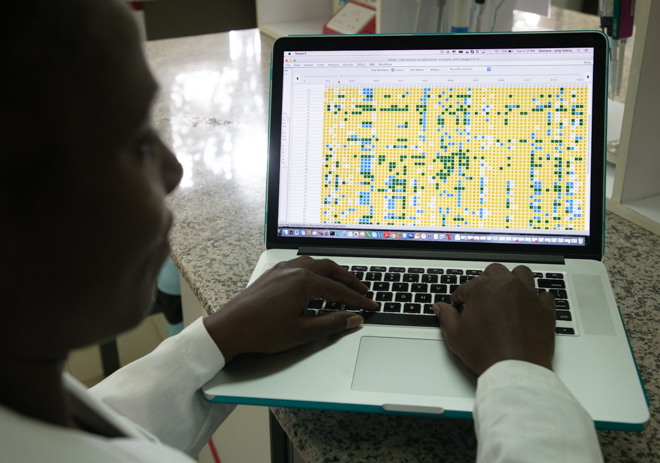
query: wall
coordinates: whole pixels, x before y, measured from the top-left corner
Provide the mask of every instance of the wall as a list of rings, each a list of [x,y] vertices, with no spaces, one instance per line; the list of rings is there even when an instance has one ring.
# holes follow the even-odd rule
[[[204,34],[222,32],[232,30],[252,28],[256,27],[256,5],[255,1],[236,0],[161,0],[144,2],[144,8],[147,36],[147,40],[153,40]]]

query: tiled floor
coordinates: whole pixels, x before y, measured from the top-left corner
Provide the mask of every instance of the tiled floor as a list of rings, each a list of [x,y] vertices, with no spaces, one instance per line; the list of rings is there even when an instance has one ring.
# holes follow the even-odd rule
[[[268,409],[263,407],[239,406],[216,432],[213,438],[222,463],[270,463],[270,450],[268,420]],[[161,313],[146,318],[137,328],[118,337],[117,341],[121,366],[125,365],[149,353],[163,340],[167,337],[166,321]],[[100,353],[97,345],[71,352],[66,364],[67,371],[90,388],[103,379]],[[198,460],[203,463],[215,463],[207,444],[200,454]]]

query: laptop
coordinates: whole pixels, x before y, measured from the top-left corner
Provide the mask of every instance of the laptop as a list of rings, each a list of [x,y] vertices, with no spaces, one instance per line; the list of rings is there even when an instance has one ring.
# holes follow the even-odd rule
[[[275,355],[244,355],[234,360],[202,389],[206,399],[215,402],[382,413],[398,413],[455,418],[471,418],[477,379],[447,347],[430,305],[446,300],[459,285],[477,276],[493,261],[511,268],[524,263],[534,272],[537,291],[553,291],[556,301],[556,347],[553,369],[602,429],[642,430],[649,419],[648,403],[604,264],[604,176],[608,46],[606,36],[593,30],[587,32],[287,37],[276,41],[272,54],[268,180],[265,231],[266,251],[262,254],[249,283],[277,263],[303,255],[334,260],[365,281],[380,311],[366,314],[363,327]],[[336,301],[311,300],[306,316],[334,310],[354,310]]]

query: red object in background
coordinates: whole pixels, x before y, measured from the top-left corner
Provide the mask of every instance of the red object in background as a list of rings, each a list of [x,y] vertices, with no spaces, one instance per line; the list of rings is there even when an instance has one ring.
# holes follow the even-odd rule
[[[144,9],[144,7],[143,2],[139,1],[140,2],[128,2],[130,8],[135,11],[143,11]]]
[[[614,4],[620,8],[618,17],[614,16],[613,20],[616,22],[613,25],[613,38],[618,39],[623,39],[631,37],[633,33],[635,0],[619,0],[619,6],[615,0]]]
[[[338,10],[323,27],[323,34],[372,34],[376,33],[376,9],[370,5],[355,1],[349,1]]]
[[[213,458],[215,463],[221,463],[221,461],[214,443],[212,437],[208,442],[212,455]]]

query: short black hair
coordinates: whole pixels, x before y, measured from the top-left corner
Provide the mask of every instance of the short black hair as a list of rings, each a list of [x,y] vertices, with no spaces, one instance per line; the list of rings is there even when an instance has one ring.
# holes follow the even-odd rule
[[[90,3],[98,3],[78,0],[32,0],[28,2],[11,2],[3,8],[3,13],[0,17],[0,47],[3,51],[3,58],[0,62],[0,74],[2,81],[0,105],[16,109],[25,108],[29,110],[32,103],[43,101],[42,91],[47,89],[49,81],[54,81],[61,76],[63,69],[74,61],[76,55],[80,56],[81,49],[85,44],[83,38],[89,25]]]
[[[27,2],[11,2],[3,6],[3,13],[0,17],[0,49],[4,51],[0,64],[0,161],[4,167],[0,171],[0,191],[13,196],[11,204],[20,210],[29,204],[29,199],[33,194],[30,190],[44,184],[45,178],[55,163],[53,157],[58,149],[51,149],[51,156],[45,156],[45,144],[54,129],[53,124],[57,120],[56,107],[56,89],[61,85],[63,68],[67,68],[80,45],[81,30],[84,26],[84,14],[88,8],[77,8],[81,2],[76,0],[36,0]]]
[[[67,97],[74,91],[81,91],[87,86],[91,87],[117,57],[117,53],[104,45],[104,21],[111,9],[117,7],[118,0],[31,0],[7,2],[0,16],[0,48],[2,55],[0,62],[0,161],[3,167],[0,171],[0,193],[24,194],[26,201],[31,194],[29,190],[47,184],[58,163],[58,124],[61,115],[67,108]]]

